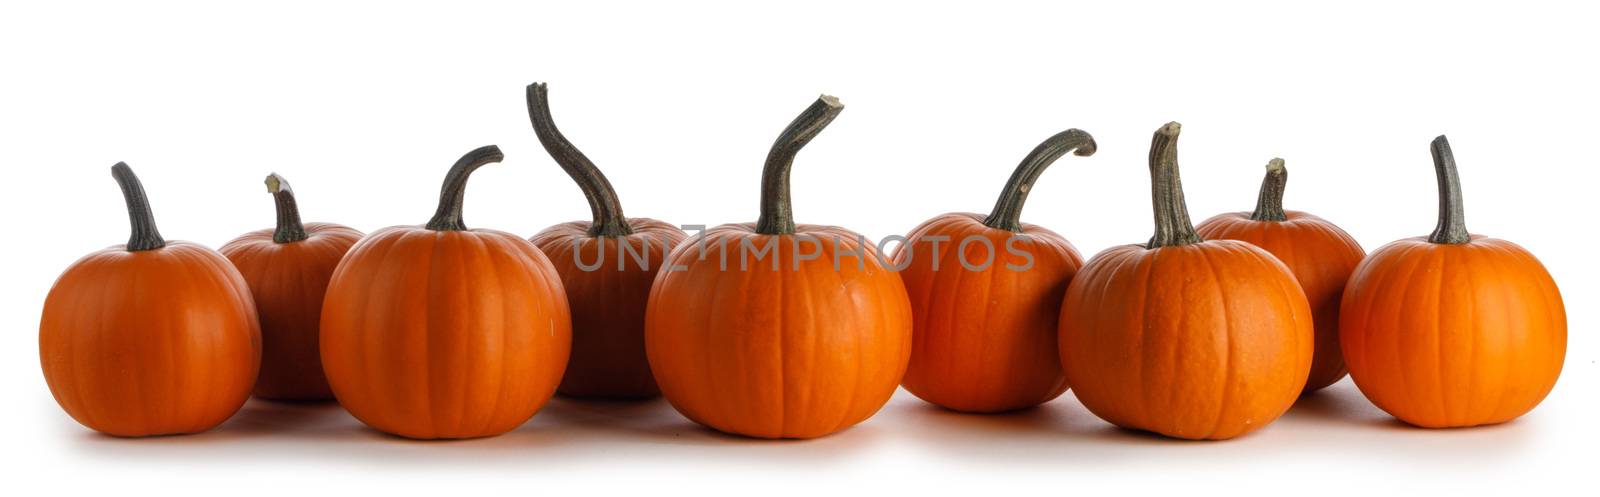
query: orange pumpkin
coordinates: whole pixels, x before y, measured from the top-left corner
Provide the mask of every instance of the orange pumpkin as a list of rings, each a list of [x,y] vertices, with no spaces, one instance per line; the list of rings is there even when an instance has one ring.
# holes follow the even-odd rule
[[[813,438],[844,429],[870,417],[891,397],[906,368],[911,343],[911,315],[905,289],[898,275],[886,268],[876,249],[855,233],[843,228],[794,224],[789,195],[789,173],[795,155],[843,109],[836,99],[824,95],[793,121],[772,146],[763,175],[762,206],[759,222],[717,226],[680,245],[669,257],[669,266],[658,274],[651,292],[646,317],[646,349],[649,362],[665,398],[687,418],[721,431],[761,438]]]
[[[916,227],[894,253],[894,262],[907,289],[913,309],[913,352],[902,386],[920,398],[949,409],[970,412],[998,412],[1030,407],[1051,400],[1068,389],[1058,356],[1057,325],[1067,286],[1084,261],[1067,239],[1045,228],[1019,222],[1023,205],[1036,180],[1049,165],[1068,152],[1090,157],[1097,147],[1091,135],[1073,128],[1051,137],[1034,149],[1013,172],[989,216],[973,213],[951,213],[938,216]]]
[[[318,346],[321,309],[328,282],[342,257],[363,236],[358,230],[332,223],[302,223],[293,191],[281,176],[273,173],[266,178],[267,190],[275,196],[277,227],[250,232],[224,245],[220,250],[242,274],[249,286],[258,312],[263,340],[261,366],[254,390],[256,397],[285,400],[324,400],[334,398],[324,376]]]
[[[1398,240],[1376,250],[1356,268],[1345,289],[1341,314],[1341,344],[1353,380],[1366,397],[1383,410],[1409,424],[1433,428],[1474,426],[1509,421],[1533,409],[1551,391],[1562,369],[1566,350],[1567,325],[1564,305],[1558,287],[1541,263],[1531,253],[1512,242],[1469,234],[1464,223],[1463,205],[1456,165],[1446,137],[1440,136],[1431,143],[1440,196],[1438,224],[1430,236]]]
[[[1197,234],[1207,239],[1244,241],[1268,251],[1291,269],[1312,307],[1315,335],[1314,355],[1304,394],[1333,384],[1345,376],[1346,371],[1339,343],[1339,307],[1345,284],[1351,273],[1365,255],[1364,250],[1350,235],[1332,223],[1309,213],[1284,210],[1282,200],[1288,173],[1281,158],[1269,162],[1254,211],[1219,214],[1197,225]]]
[[[655,397],[660,393],[645,358],[644,335],[644,315],[651,286],[668,252],[685,238],[685,233],[669,223],[647,218],[625,218],[615,190],[599,169],[557,130],[549,109],[547,85],[540,83],[527,86],[528,111],[535,131],[547,151],[579,186],[589,203],[594,220],[563,223],[549,227],[530,240],[549,257],[560,275],[571,308],[573,332],[571,357],[557,393],[570,396],[626,399]]]
[[[325,372],[337,400],[358,419],[375,429],[413,439],[469,438],[496,435],[518,427],[537,412],[553,394],[566,364],[570,345],[570,320],[564,292],[550,261],[528,241],[503,231],[467,229],[461,218],[464,190],[469,176],[477,167],[503,159],[497,147],[489,146],[472,151],[460,159],[446,176],[437,212],[426,226],[399,226],[382,229],[359,241],[342,260],[331,279],[323,308],[320,345]]]
[[[167,242],[159,234],[143,187],[128,165],[119,162],[111,170],[126,200],[132,231],[129,243],[94,252],[74,263],[59,277],[46,298],[39,333],[40,360],[46,382],[61,407],[78,422],[99,432],[126,437],[203,432],[225,421],[243,405],[256,378],[261,348],[256,312],[245,280],[221,254],[200,245],[181,241]]]
[[[1305,385],[1313,354],[1313,325],[1308,301],[1288,268],[1266,251],[1241,241],[1201,239],[1190,223],[1178,171],[1176,143],[1181,127],[1170,122],[1154,134],[1150,155],[1156,233],[1147,244],[1113,247],[1093,257],[1071,282],[1062,310],[1060,352],[1066,376],[1078,399],[1095,415],[1119,426],[1188,439],[1228,439],[1257,429],[1276,419],[1291,406]]]

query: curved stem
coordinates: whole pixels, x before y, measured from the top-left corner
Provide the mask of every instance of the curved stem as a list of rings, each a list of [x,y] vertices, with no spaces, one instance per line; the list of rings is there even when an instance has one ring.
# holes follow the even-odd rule
[[[526,97],[529,116],[536,134],[543,146],[565,172],[578,184],[589,204],[594,219],[588,233],[592,236],[624,236],[631,234],[632,230],[623,214],[620,202],[614,189],[602,172],[557,129],[549,108],[547,84],[535,83],[526,87]]]
[[[289,243],[306,240],[308,236],[302,223],[293,191],[286,179],[276,173],[272,173],[264,179],[268,190],[273,196],[276,208],[276,225],[273,236],[274,243]]]
[[[499,162],[505,158],[497,146],[488,145],[469,152],[460,158],[452,167],[447,174],[441,189],[439,204],[435,214],[425,227],[430,230],[439,231],[463,231],[467,230],[462,217],[464,194],[469,177],[473,171],[486,164]]]
[[[1150,249],[1199,243],[1204,240],[1198,235],[1190,219],[1185,202],[1177,160],[1177,139],[1182,127],[1178,122],[1170,122],[1154,133],[1149,158],[1149,164],[1152,181],[1153,206],[1156,232],[1147,245]]]
[[[1439,195],[1439,204],[1438,221],[1435,229],[1429,236],[1429,242],[1441,244],[1462,244],[1470,242],[1470,235],[1465,225],[1463,202],[1458,173],[1452,151],[1445,136],[1440,135],[1431,142],[1431,150],[1435,166]]]
[[[158,231],[148,199],[140,181],[129,166],[122,161],[112,166],[112,175],[118,183],[124,197],[130,221],[131,234],[125,249],[131,252],[159,249],[165,246],[166,242]]]
[[[1093,156],[1097,149],[1097,145],[1092,136],[1086,132],[1076,129],[1069,129],[1048,138],[1029,153],[1016,168],[1003,189],[990,215],[984,219],[983,224],[992,228],[1016,232],[1021,231],[1020,217],[1024,205],[1033,185],[1046,168],[1068,152],[1081,157]]]
[[[830,123],[843,109],[843,105],[835,97],[823,95],[792,121],[783,131],[771,147],[762,175],[761,210],[756,227],[756,233],[775,235],[792,234],[795,230],[791,203],[789,174],[794,159],[798,152]]]
[[[1284,160],[1280,158],[1273,158],[1266,166],[1266,173],[1261,185],[1256,206],[1250,218],[1255,221],[1286,221],[1287,217],[1283,207],[1283,197],[1286,186],[1287,174]]]

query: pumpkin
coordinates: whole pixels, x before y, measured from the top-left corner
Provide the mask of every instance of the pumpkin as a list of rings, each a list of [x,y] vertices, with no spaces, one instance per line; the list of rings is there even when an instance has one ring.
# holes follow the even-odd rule
[[[1201,239],[1190,223],[1178,170],[1176,143],[1181,127],[1175,122],[1163,126],[1154,135],[1149,158],[1156,232],[1147,244],[1112,247],[1092,257],[1071,282],[1062,308],[1059,346],[1064,372],[1078,399],[1091,413],[1118,426],[1187,439],[1227,439],[1255,430],[1273,421],[1291,406],[1305,385],[1313,354],[1313,326],[1309,303],[1289,269],[1263,249],[1240,241]]]
[[[686,237],[684,232],[671,224],[650,218],[625,218],[617,194],[601,171],[557,129],[549,108],[547,84],[539,83],[527,86],[528,111],[537,137],[557,163],[578,185],[588,200],[593,221],[573,221],[552,226],[535,235],[531,241],[551,259],[562,281],[571,310],[573,334],[571,356],[557,393],[568,396],[625,399],[658,397],[659,393],[644,352],[644,316],[651,285],[667,253]]]
[[[1266,250],[1290,268],[1307,297],[1312,309],[1315,338],[1313,362],[1303,393],[1309,393],[1333,384],[1345,376],[1346,371],[1339,343],[1339,309],[1344,287],[1351,273],[1365,255],[1364,250],[1351,236],[1334,224],[1312,214],[1284,209],[1282,201],[1288,173],[1281,158],[1269,161],[1254,211],[1219,214],[1197,225],[1198,234],[1207,239],[1243,241]]]
[[[263,342],[261,364],[254,391],[257,397],[284,400],[325,400],[333,398],[323,374],[318,346],[321,309],[326,288],[335,268],[343,256],[363,235],[357,230],[333,223],[302,223],[293,190],[285,179],[274,173],[267,177],[266,184],[276,203],[277,227],[249,232],[225,244],[219,251],[231,261],[249,285],[259,317]]]
[[[1447,138],[1440,136],[1432,142],[1440,205],[1436,228],[1429,236],[1397,240],[1374,251],[1353,272],[1343,294],[1341,314],[1341,344],[1352,378],[1362,393],[1378,407],[1406,423],[1428,428],[1463,427],[1511,421],[1534,408],[1553,389],[1562,368],[1566,350],[1567,324],[1563,301],[1554,280],[1535,256],[1512,242],[1468,233],[1457,169]]]
[[[145,191],[130,167],[120,162],[111,169],[125,197],[132,232],[128,243],[91,253],[67,268],[47,294],[40,323],[39,348],[43,375],[55,399],[72,418],[87,427],[106,434],[125,437],[193,433],[208,430],[225,421],[245,403],[257,376],[261,347],[256,311],[244,278],[221,254],[195,243],[164,240],[157,229]]]
[[[512,430],[533,416],[552,396],[567,362],[571,339],[568,306],[555,269],[537,248],[517,235],[486,229],[468,229],[462,219],[463,194],[470,174],[480,166],[503,159],[498,147],[486,146],[464,155],[447,173],[435,216],[424,226],[396,226],[376,231],[356,244],[336,268],[327,290],[321,321],[320,345],[325,373],[336,399],[359,420],[377,430],[413,439],[451,439],[490,436]]]
[[[905,371],[911,344],[911,313],[904,286],[873,245],[845,228],[795,224],[791,212],[789,174],[795,155],[843,109],[835,97],[822,96],[791,123],[771,147],[762,177],[761,214],[757,223],[725,224],[702,232],[676,248],[652,286],[646,317],[646,353],[664,397],[686,418],[724,432],[762,438],[814,438],[832,433],[866,420],[888,401]]]
[[[952,213],[937,216],[916,227],[896,250],[893,260],[906,287],[913,310],[913,349],[902,387],[913,394],[936,405],[963,412],[999,412],[1035,406],[1061,395],[1068,387],[1061,369],[1057,343],[1057,323],[1067,286],[1084,261],[1077,251],[1063,236],[1039,226],[1019,222],[1023,204],[1041,173],[1054,161],[1069,152],[1090,157],[1097,147],[1091,135],[1073,128],[1053,136],[1036,147],[1014,171],[990,214]]]

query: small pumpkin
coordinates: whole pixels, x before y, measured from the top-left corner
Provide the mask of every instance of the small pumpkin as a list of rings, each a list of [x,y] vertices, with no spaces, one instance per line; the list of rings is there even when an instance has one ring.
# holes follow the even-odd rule
[[[644,316],[651,286],[668,252],[687,236],[678,227],[651,218],[625,218],[616,192],[601,171],[558,130],[550,113],[547,84],[539,83],[527,86],[527,106],[534,129],[545,149],[582,190],[590,206],[593,221],[573,221],[552,226],[535,235],[531,241],[550,258],[560,276],[571,309],[573,333],[571,356],[557,393],[568,396],[625,399],[658,397],[659,392],[645,356]]]
[[[1344,287],[1351,273],[1366,254],[1359,243],[1337,225],[1309,213],[1284,209],[1282,201],[1287,179],[1287,172],[1283,159],[1269,161],[1254,211],[1219,214],[1199,224],[1196,229],[1203,238],[1244,241],[1268,251],[1291,269],[1312,307],[1315,337],[1314,356],[1304,392],[1309,393],[1335,383],[1347,374],[1339,344],[1339,309]]]
[[[790,124],[771,147],[762,177],[761,214],[757,223],[727,224],[709,229],[676,248],[652,287],[646,317],[646,355],[665,398],[688,419],[724,432],[762,438],[813,438],[836,432],[867,419],[889,400],[905,371],[911,344],[911,313],[904,286],[897,274],[886,268],[875,247],[845,228],[795,224],[791,211],[789,174],[795,155],[844,108],[834,97],[822,96]]]
[[[321,311],[324,295],[333,272],[344,254],[362,237],[362,233],[349,227],[331,223],[302,223],[293,190],[285,179],[275,173],[265,179],[268,192],[274,196],[277,221],[275,228],[252,231],[233,240],[218,249],[241,273],[249,286],[258,312],[263,342],[261,366],[254,390],[257,397],[284,400],[325,400],[334,398],[324,376],[318,344]]]
[[[1436,229],[1428,236],[1398,240],[1376,250],[1356,268],[1344,290],[1341,313],[1341,345],[1354,383],[1375,405],[1404,422],[1428,428],[1463,427],[1507,422],[1532,410],[1550,392],[1560,375],[1566,352],[1567,324],[1564,303],[1555,282],[1537,258],[1516,243],[1472,234],[1465,228],[1463,203],[1457,168],[1447,139],[1440,135],[1431,144],[1439,192],[1439,211]]]
[[[1061,369],[1057,342],[1059,314],[1068,285],[1084,261],[1068,240],[1051,230],[1019,221],[1023,205],[1036,180],[1050,164],[1067,153],[1090,157],[1097,148],[1091,135],[1072,128],[1047,139],[1026,156],[1012,174],[990,214],[953,213],[937,216],[916,227],[896,250],[893,261],[907,289],[913,312],[913,349],[902,387],[922,399],[949,409],[968,412],[999,412],[1031,407],[1053,399],[1069,388]]]
[[[413,439],[451,439],[490,436],[512,430],[533,416],[552,396],[566,364],[570,347],[570,319],[562,285],[548,259],[526,239],[501,231],[467,228],[462,219],[463,196],[468,177],[480,166],[502,160],[500,149],[489,145],[465,154],[447,173],[435,216],[424,226],[393,226],[373,233],[356,244],[337,267],[327,289],[321,321],[320,345],[325,373],[336,399],[359,420],[377,430]]]
[[[86,427],[111,435],[128,437],[194,433],[214,428],[235,413],[248,398],[259,367],[261,344],[256,311],[244,277],[220,254],[199,244],[166,240],[159,234],[143,185],[125,162],[111,168],[125,198],[132,232],[128,243],[94,252],[74,263],[61,275],[47,295],[40,323],[39,350],[44,377],[55,399],[68,414]]]
[[[1289,269],[1266,251],[1242,241],[1201,239],[1190,222],[1178,170],[1176,143],[1181,127],[1175,122],[1163,126],[1154,135],[1149,157],[1156,231],[1148,243],[1109,248],[1093,257],[1071,282],[1061,313],[1060,353],[1066,378],[1083,405],[1097,416],[1116,425],[1184,439],[1226,439],[1250,432],[1275,420],[1292,405],[1305,385],[1313,353],[1313,331],[1310,305]]]

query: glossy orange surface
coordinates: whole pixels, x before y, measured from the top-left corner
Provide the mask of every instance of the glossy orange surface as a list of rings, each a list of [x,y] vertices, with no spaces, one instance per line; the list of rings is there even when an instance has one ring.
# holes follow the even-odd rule
[[[911,309],[900,277],[886,268],[873,247],[858,243],[858,235],[842,228],[800,225],[792,235],[760,235],[750,223],[722,225],[684,242],[670,255],[672,267],[660,272],[652,289],[646,317],[646,348],[649,362],[664,396],[678,411],[694,421],[722,431],[760,438],[813,438],[841,430],[867,419],[888,401],[904,374],[911,349]],[[795,240],[806,235],[819,242]]]

